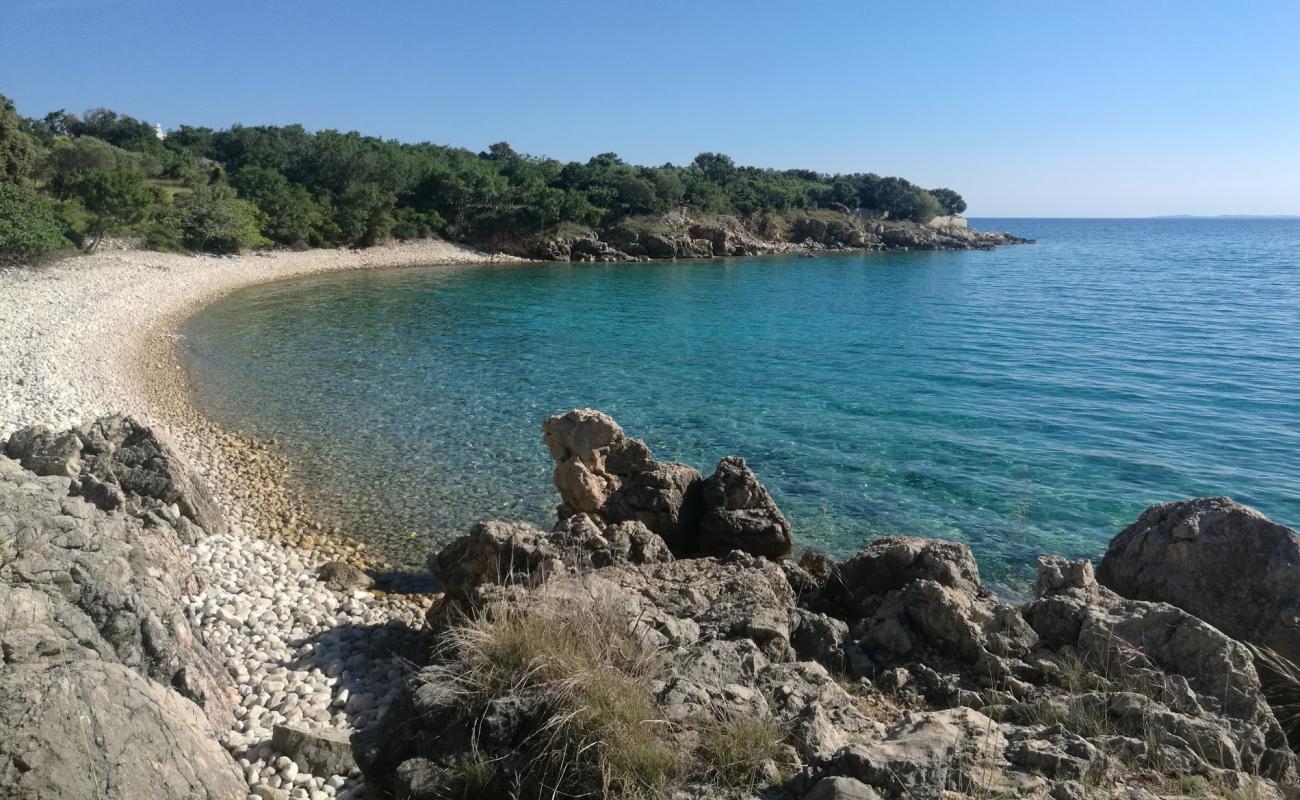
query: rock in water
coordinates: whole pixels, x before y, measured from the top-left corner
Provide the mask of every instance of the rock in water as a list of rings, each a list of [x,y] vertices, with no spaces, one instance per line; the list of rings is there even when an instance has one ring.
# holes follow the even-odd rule
[[[1292,661],[1300,661],[1300,534],[1226,498],[1202,498],[1152,506],[1112,540],[1096,572],[1099,582],[1128,598],[1170,603],[1206,621],[1236,639],[1267,646]]]
[[[789,523],[742,458],[724,458],[707,482],[689,465],[654,460],[644,442],[627,437],[620,426],[608,416],[592,409],[576,409],[547,419],[542,426],[544,440],[556,462],[554,483],[561,496],[560,519],[579,513],[591,514],[608,523],[638,522],[663,539],[676,556],[722,555],[734,549],[775,559],[784,558],[792,552],[793,542]]]
[[[562,499],[560,519],[575,513],[593,513],[610,522],[639,522],[663,538],[674,552],[682,552],[693,540],[698,514],[698,499],[701,477],[698,471],[688,465],[654,461],[644,443],[626,436],[620,426],[609,416],[593,409],[576,409],[549,418],[542,423],[543,439],[557,463],[553,479]]]
[[[702,484],[702,512],[698,527],[697,551],[706,555],[722,555],[732,550],[738,550],[775,559],[789,557],[794,547],[789,524],[766,490],[741,457],[726,457],[719,463],[714,474]]]

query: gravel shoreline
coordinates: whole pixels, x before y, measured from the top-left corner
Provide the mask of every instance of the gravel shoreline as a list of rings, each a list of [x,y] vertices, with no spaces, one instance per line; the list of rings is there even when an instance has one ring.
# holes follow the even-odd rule
[[[286,252],[227,259],[132,251],[103,252],[40,267],[0,269],[0,412],[0,439],[28,423],[63,429],[108,413],[128,413],[153,426],[209,485],[230,524],[228,533],[200,541],[189,554],[204,588],[187,601],[190,620],[238,683],[241,699],[233,729],[217,733],[244,770],[252,798],[364,798],[364,785],[352,773],[308,775],[271,745],[273,725],[283,722],[346,731],[371,723],[389,702],[406,669],[403,659],[429,599],[361,590],[338,592],[326,587],[315,575],[320,564],[335,559],[374,569],[385,565],[338,531],[321,531],[285,479],[288,467],[267,445],[215,427],[191,408],[187,378],[176,353],[177,325],[205,304],[240,287],[313,273],[388,267],[479,264],[514,260],[436,241],[367,249]]]

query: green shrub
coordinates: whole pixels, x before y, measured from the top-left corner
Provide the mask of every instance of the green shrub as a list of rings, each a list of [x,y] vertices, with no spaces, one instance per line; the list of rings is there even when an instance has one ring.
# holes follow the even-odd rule
[[[306,243],[323,220],[324,211],[313,199],[308,191],[300,185],[290,183],[280,172],[269,168],[253,166],[239,170],[232,182],[241,197],[255,204],[262,213],[262,233],[270,240],[287,245],[300,245]]]
[[[186,248],[182,231],[180,211],[175,205],[165,205],[157,207],[153,216],[145,226],[143,232],[143,245],[146,249],[164,252],[184,252]]]
[[[51,200],[14,183],[0,180],[0,261],[10,263],[29,261],[50,253],[69,248],[72,244],[64,233],[65,229],[58,207]]]
[[[161,192],[157,187],[147,184],[140,173],[130,168],[116,167],[109,169],[94,169],[76,176],[67,186],[70,195],[77,200],[86,213],[86,234],[91,237],[90,249],[94,249],[106,234],[131,233],[149,217],[151,211],[161,203]]]
[[[31,138],[23,129],[23,121],[8,98],[0,95],[0,179],[17,182],[28,178],[36,162],[36,148]]]
[[[239,199],[231,187],[219,183],[199,187],[186,194],[177,197],[176,204],[179,215],[179,226],[182,244],[190,250],[214,253],[236,253],[245,248],[264,246],[267,242],[260,233],[260,215],[256,207],[249,202]]]
[[[446,224],[442,217],[435,211],[421,211],[411,208],[399,208],[393,213],[394,221],[392,235],[400,239],[410,239],[427,238],[431,236],[440,234],[446,229]]]

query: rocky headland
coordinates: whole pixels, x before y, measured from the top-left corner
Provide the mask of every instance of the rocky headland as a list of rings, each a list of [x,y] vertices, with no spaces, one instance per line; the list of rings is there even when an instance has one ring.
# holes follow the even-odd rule
[[[0,461],[0,592],[6,623],[0,634],[0,789],[14,798],[404,798],[584,796],[693,798],[1292,797],[1296,790],[1294,675],[1286,675],[1297,589],[1297,534],[1221,497],[1156,506],[1116,537],[1095,574],[1091,563],[1043,556],[1032,601],[1008,603],[983,586],[970,549],[957,543],[892,535],[839,562],[799,548],[790,525],[742,458],[724,457],[711,475],[661,460],[599,411],[574,410],[542,424],[560,501],[554,528],[486,520],[429,559],[441,591],[432,601],[383,595],[355,559],[331,562],[271,537],[251,537],[160,431],[131,418],[110,415],[64,431],[32,426],[10,434]]]
[[[674,211],[660,216],[629,218],[601,229],[577,229],[527,239],[501,238],[485,242],[488,246],[528,258],[556,261],[626,262],[668,259],[689,259],[791,253],[806,255],[837,251],[973,250],[1032,241],[1008,233],[979,231],[968,227],[961,217],[937,217],[928,224],[861,217],[844,208],[838,211],[827,209],[788,216],[770,214],[741,217],[729,215],[703,216]]]

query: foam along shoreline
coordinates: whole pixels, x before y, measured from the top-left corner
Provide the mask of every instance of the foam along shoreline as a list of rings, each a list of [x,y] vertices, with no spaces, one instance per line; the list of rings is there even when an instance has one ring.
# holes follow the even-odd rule
[[[369,724],[383,712],[404,672],[400,659],[407,632],[419,628],[426,598],[393,597],[359,588],[336,591],[316,577],[321,564],[336,559],[374,567],[361,545],[310,527],[300,501],[283,483],[286,465],[263,445],[220,429],[190,407],[187,380],[176,351],[178,324],[205,304],[245,286],[323,272],[415,266],[471,265],[519,260],[432,241],[360,250],[320,250],[261,254],[227,259],[126,250],[101,252],[38,267],[0,269],[0,411],[0,442],[22,427],[36,423],[60,431],[111,414],[128,414],[153,428],[207,484],[228,523],[228,531],[210,535],[186,547],[200,590],[183,600],[189,620],[236,683],[239,695],[232,725],[216,734],[240,765],[250,788],[304,789],[303,797],[362,797],[364,791],[352,768],[309,774],[277,752],[270,740],[275,723],[297,723],[346,731]],[[357,625],[371,629],[367,636],[354,635]]]

